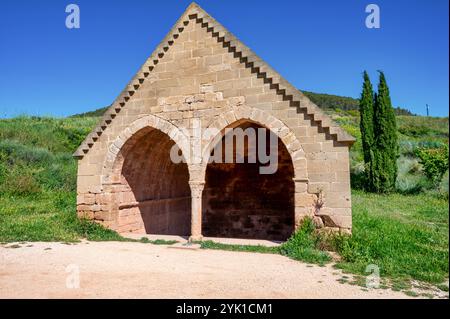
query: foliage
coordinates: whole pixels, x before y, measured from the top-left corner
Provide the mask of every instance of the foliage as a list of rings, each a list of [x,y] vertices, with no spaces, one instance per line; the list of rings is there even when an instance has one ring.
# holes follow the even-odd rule
[[[363,90],[361,96],[359,108],[360,118],[360,127],[362,144],[363,156],[365,164],[365,168],[366,176],[367,181],[372,181],[373,178],[372,173],[373,151],[375,139],[374,136],[374,95],[372,85],[369,77],[366,71],[364,73],[364,79]]]
[[[381,275],[396,278],[413,279],[436,283],[443,282],[448,275],[448,207],[446,201],[433,196],[425,195],[408,196],[396,194],[385,195],[353,192],[353,236],[339,235],[331,239],[333,246],[343,259],[336,266],[350,272],[364,275],[367,265],[372,264],[379,266]]]
[[[426,140],[430,138],[443,142],[448,140],[449,134],[449,121],[448,117],[443,117],[439,118],[437,117],[417,116],[413,117],[409,116],[397,116],[397,120],[399,133],[410,140]]]
[[[35,117],[20,117],[12,119],[0,120],[0,241],[76,241],[80,238],[87,238],[91,240],[121,240],[121,236],[93,222],[78,219],[75,212],[76,182],[76,162],[71,155],[78,145],[93,126],[97,120],[92,118],[80,119],[58,119]]]
[[[443,147],[439,148],[429,149],[425,148],[421,148],[416,151],[417,155],[420,159],[420,164],[422,164],[424,172],[428,179],[436,186],[442,179],[445,173],[448,169],[448,150],[448,145],[444,145]]]
[[[319,248],[321,240],[320,236],[316,233],[315,225],[311,218],[305,218],[300,226],[297,230],[286,242],[281,245],[280,250],[282,254],[288,256],[293,259],[308,262],[322,264],[330,261],[331,257],[325,252],[320,250]]]
[[[96,110],[83,113],[76,114],[71,116],[71,118],[75,118],[79,117],[83,118],[84,117],[101,117],[107,110],[110,106],[106,106],[108,107],[104,107],[97,109]]]
[[[439,194],[442,198],[448,201],[449,199],[449,170],[447,170],[447,171],[444,175],[440,183],[438,188]]]
[[[374,131],[375,141],[372,149],[373,155],[371,169],[372,167],[370,185],[372,190],[379,193],[392,192],[395,188],[395,184],[398,170],[397,166],[398,150],[399,152],[397,132],[396,119],[392,106],[388,86],[383,72],[380,72],[380,78],[378,88],[378,92],[375,96],[374,113]]]
[[[415,194],[423,192],[428,189],[429,189],[431,185],[423,174],[421,166],[416,158],[412,158],[404,156],[399,156],[401,157],[397,160],[398,170],[398,174],[396,182],[396,188],[397,192],[404,194]]]
[[[359,100],[350,97],[346,97],[328,94],[324,94],[311,92],[302,90],[301,92],[305,94],[310,100],[318,106],[323,109],[328,109],[333,110],[337,112],[341,111],[349,111],[353,116],[357,116],[353,113],[359,109]],[[396,107],[393,111],[398,115],[406,115],[410,116],[415,115],[407,109]]]
[[[219,243],[209,240],[198,242],[202,249],[211,249],[231,251],[251,252],[262,253],[268,253],[275,254],[279,253],[278,247],[268,247],[260,245],[247,245],[227,244]]]

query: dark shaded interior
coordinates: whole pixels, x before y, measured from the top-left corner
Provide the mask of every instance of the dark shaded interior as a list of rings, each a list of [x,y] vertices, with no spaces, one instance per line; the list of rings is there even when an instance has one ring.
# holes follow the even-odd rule
[[[256,239],[264,239],[278,241],[286,240],[292,233],[294,229],[294,185],[293,180],[294,172],[290,156],[281,140],[276,137],[278,144],[278,168],[274,174],[260,174],[259,168],[266,164],[254,163],[248,163],[248,155],[254,150],[258,151],[258,134],[255,140],[249,142],[245,139],[243,156],[245,163],[236,163],[236,153],[241,153],[237,147],[236,138],[233,144],[233,163],[210,163],[207,168],[205,188],[203,194],[203,221],[203,235],[213,237],[226,237]],[[260,126],[249,121],[235,126],[244,130],[250,128],[257,130]],[[222,162],[225,160],[224,136],[216,148],[222,147]],[[270,131],[266,129],[266,155],[270,150],[269,135]]]
[[[190,232],[190,205],[191,205],[188,168],[186,163],[174,164],[170,158],[170,151],[174,143],[167,135],[155,129],[141,131],[132,141],[124,155],[124,161],[122,171],[122,177],[129,188],[129,192],[123,194],[123,198],[120,204],[122,210],[128,210],[124,215],[132,222],[141,217],[146,234],[156,234],[188,236]]]

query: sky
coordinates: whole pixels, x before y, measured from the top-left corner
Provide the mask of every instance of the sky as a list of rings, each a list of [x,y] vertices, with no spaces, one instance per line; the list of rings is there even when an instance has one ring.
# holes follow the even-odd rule
[[[378,70],[384,71],[390,88],[393,105],[406,108],[417,114],[426,114],[426,104],[430,105],[430,116],[448,116],[449,98],[449,7],[449,0],[279,0],[275,1],[257,0],[198,0],[197,3],[296,87],[304,90],[359,98],[362,86],[362,72],[367,69],[375,88],[378,82]],[[64,116],[96,109],[111,104],[182,14],[191,1],[181,0],[48,0],[42,1],[2,0],[0,8],[0,117],[11,117],[21,115]],[[366,28],[366,5],[376,3],[380,9],[380,29]],[[66,8],[72,2],[80,7],[80,29],[66,28]]]

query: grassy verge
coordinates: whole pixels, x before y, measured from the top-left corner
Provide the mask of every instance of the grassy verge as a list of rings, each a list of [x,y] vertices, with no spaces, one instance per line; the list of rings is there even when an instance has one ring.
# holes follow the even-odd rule
[[[409,196],[396,194],[384,195],[366,194],[362,192],[353,192],[353,237],[339,236],[331,239],[332,245],[343,258],[336,266],[346,271],[362,275],[366,273],[366,267],[371,264],[379,266],[381,276],[409,280],[413,279],[433,283],[440,283],[447,278],[449,269],[448,255],[448,202],[435,196],[431,196],[422,194]]]
[[[279,254],[279,247],[268,247],[260,245],[245,245],[227,244],[219,243],[209,240],[206,241],[196,242],[200,245],[202,249],[210,249],[219,250],[232,251],[249,252],[260,253]]]
[[[148,243],[156,245],[173,245],[179,242],[175,240],[167,240],[161,239],[151,240],[145,237],[143,237],[140,239],[136,241],[143,243]],[[133,241],[132,239],[131,241]]]
[[[120,241],[124,240],[120,235],[97,224],[87,221],[78,219],[74,211],[75,203],[75,193],[62,191],[58,192],[41,192],[37,194],[22,196],[7,194],[0,195],[0,242],[7,242],[32,241],[50,241],[73,242],[77,241],[81,238],[85,238],[89,240],[115,240]]]

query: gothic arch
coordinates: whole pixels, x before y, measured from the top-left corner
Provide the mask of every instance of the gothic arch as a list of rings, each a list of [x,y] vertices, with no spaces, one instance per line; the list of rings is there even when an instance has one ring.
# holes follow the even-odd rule
[[[304,198],[307,188],[308,178],[305,154],[297,137],[284,123],[268,113],[261,110],[243,106],[239,106],[223,114],[214,120],[208,127],[206,132],[211,136],[206,142],[202,150],[202,161],[201,168],[196,179],[204,182],[202,202],[202,234],[212,237],[233,237],[262,239],[285,240],[289,237],[304,215],[310,213],[305,210],[306,204]],[[254,164],[233,165],[225,164],[212,164],[208,162],[214,148],[224,136],[226,128],[250,127],[267,129],[278,138],[278,170],[272,175],[262,175],[255,172]]]
[[[148,115],[133,122],[129,127],[122,131],[114,141],[109,146],[103,170],[104,177],[102,181],[104,196],[108,196],[109,206],[102,208],[109,213],[111,218],[120,232],[134,232],[186,236],[190,234],[191,205],[191,193],[189,181],[189,167],[187,161],[176,162],[172,161],[170,152],[176,144],[183,154],[188,154],[189,140],[179,129],[169,122],[152,115]]]

